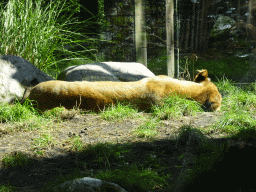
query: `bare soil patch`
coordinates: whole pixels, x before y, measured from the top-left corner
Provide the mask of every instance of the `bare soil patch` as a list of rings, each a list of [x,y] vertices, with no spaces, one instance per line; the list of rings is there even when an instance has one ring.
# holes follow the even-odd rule
[[[223,138],[227,136],[211,129],[211,125],[217,122],[223,113],[219,112],[205,112],[199,113],[195,116],[184,116],[178,119],[162,120],[157,127],[158,134],[154,139],[140,138],[133,134],[134,130],[143,123],[143,119],[129,119],[109,122],[102,119],[99,115],[85,114],[76,115],[59,123],[53,123],[49,124],[48,128],[45,132],[51,135],[54,141],[51,146],[44,149],[45,152],[43,156],[35,156],[31,145],[34,140],[44,133],[42,130],[29,131],[25,132],[21,131],[8,132],[6,128],[14,125],[10,124],[0,123],[0,160],[6,154],[10,154],[19,151],[29,155],[33,162],[21,168],[4,168],[0,164],[0,185],[7,184],[18,187],[15,191],[33,192],[42,190],[47,182],[56,180],[61,176],[73,173],[76,168],[82,175],[95,173],[99,170],[92,164],[84,166],[87,161],[87,155],[72,152],[72,144],[68,139],[75,135],[80,137],[84,145],[90,144],[110,142],[119,145],[124,145],[128,144],[132,146],[132,153],[138,156],[136,160],[143,163],[145,155],[157,149],[159,150],[159,154],[156,158],[162,163],[166,165],[165,171],[173,172],[169,182],[175,182],[181,170],[174,166],[183,164],[179,158],[180,152],[175,145],[174,140],[177,135],[177,129],[184,125],[189,125],[207,130],[206,135],[217,143],[232,143],[232,145],[241,145],[241,141],[233,141]],[[135,159],[129,159],[130,155],[128,153],[125,160],[133,162]],[[112,164],[110,168],[115,169],[115,165]],[[165,191],[157,188],[155,191]],[[149,116],[149,114],[142,114],[145,116]]]

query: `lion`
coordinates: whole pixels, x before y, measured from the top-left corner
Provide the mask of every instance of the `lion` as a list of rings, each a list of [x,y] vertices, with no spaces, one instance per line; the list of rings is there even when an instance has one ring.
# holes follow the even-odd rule
[[[174,79],[164,75],[155,76],[132,82],[117,82],[105,81],[91,82],[85,81],[69,82],[57,80],[53,80],[40,83],[33,87],[29,87],[26,89],[21,103],[23,103],[27,97],[36,101],[38,109],[43,111],[57,107],[63,106],[67,109],[73,109],[75,106],[86,110],[102,110],[107,105],[114,104],[118,101],[128,101],[132,103],[136,103],[138,107],[143,110],[161,101],[165,97],[172,94],[183,96],[188,99],[192,99],[202,104],[203,108],[207,111],[216,111],[220,109],[222,100],[222,97],[217,88],[209,79],[207,70],[204,69],[199,71],[194,80],[194,82],[182,80]]]

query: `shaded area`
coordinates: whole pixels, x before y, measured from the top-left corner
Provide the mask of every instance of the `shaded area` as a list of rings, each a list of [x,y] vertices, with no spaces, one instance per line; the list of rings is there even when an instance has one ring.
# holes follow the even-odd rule
[[[69,153],[68,151],[66,156],[58,156],[48,159],[48,158],[37,160],[31,158],[32,162],[24,167],[5,169],[0,170],[1,175],[0,182],[1,185],[9,182],[9,185],[19,187],[13,191],[26,192],[41,191],[47,182],[58,180],[62,176],[66,176],[75,172],[82,177],[89,176],[97,172],[101,169],[97,163],[92,163],[96,158],[85,153]],[[222,190],[231,191],[236,191],[239,187],[243,190],[253,189],[255,185],[253,174],[255,171],[255,147],[246,146],[242,149],[235,147],[231,147],[225,151],[224,156],[220,156],[219,160],[210,172],[205,172],[196,178],[194,182],[180,191],[218,191]],[[169,184],[175,183],[181,172],[183,160],[179,158],[183,153],[184,151],[176,147],[174,140],[161,140],[150,143],[148,142],[131,143],[131,151],[123,154],[126,162],[130,165],[134,163],[148,167],[146,159],[150,154],[156,156],[156,159],[163,169],[157,173],[167,175],[169,172],[170,176],[167,181]],[[114,161],[110,159],[110,169],[115,170],[120,169],[120,165]],[[227,139],[214,139],[218,144],[227,143]],[[133,191],[144,191],[138,186],[133,186]],[[168,191],[168,189],[156,189],[153,191]],[[186,168],[192,168],[193,164],[189,164]],[[122,144],[122,146],[130,148],[127,144]],[[159,167],[151,167],[151,169],[159,169]],[[126,186],[121,186],[129,191]],[[50,189],[54,186],[46,186]]]
[[[89,154],[83,153],[70,153],[68,151],[66,156],[57,156],[53,158],[47,159],[49,158],[38,160],[31,158],[32,161],[33,162],[23,167],[17,168],[1,169],[0,171],[1,175],[0,180],[0,184],[6,184],[8,181],[10,186],[19,187],[13,191],[26,192],[38,191],[42,190],[46,183],[52,181],[59,179],[61,176],[65,176],[73,173],[77,170],[80,174],[78,174],[82,177],[89,176],[94,173],[98,172],[99,168],[98,164],[92,161],[96,159]],[[179,156],[179,153],[175,146],[175,143],[169,140],[165,140],[161,141],[157,141],[152,143],[144,142],[139,143],[131,145],[131,151],[127,153],[123,154],[126,162],[131,165],[135,163],[139,165],[143,163],[147,167],[145,161],[149,155],[153,153],[157,155],[158,162],[163,165],[166,164],[166,169],[164,169],[164,172],[177,172],[178,174],[180,168],[176,168],[174,165],[179,163],[179,159],[175,159]],[[120,169],[120,165],[111,159],[110,160],[110,164],[111,170],[115,170]],[[140,186],[133,186],[135,191],[141,191]],[[122,146],[130,148],[129,145],[122,145]],[[51,189],[51,186],[46,186]]]
[[[197,192],[206,191],[216,191],[214,192],[220,191],[224,192],[225,191],[252,191],[256,190],[256,186],[254,174],[255,174],[256,168],[255,161],[256,163],[256,155],[255,157],[256,148],[252,146],[245,146],[241,148],[233,146],[234,147],[228,147],[223,153],[218,160],[213,166],[211,170],[205,171],[197,176],[183,191],[199,191]]]

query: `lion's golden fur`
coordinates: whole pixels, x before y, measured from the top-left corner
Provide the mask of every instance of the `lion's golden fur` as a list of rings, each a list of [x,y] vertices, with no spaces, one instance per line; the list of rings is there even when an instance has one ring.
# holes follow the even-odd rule
[[[160,101],[164,97],[175,92],[178,95],[184,95],[188,98],[191,98],[206,106],[210,111],[219,110],[221,105],[222,98],[216,86],[209,80],[207,70],[200,70],[194,80],[194,82],[177,80],[163,75],[149,78],[145,78],[139,81],[133,82],[113,82],[109,81],[91,82],[85,81],[69,82],[56,80],[43,82],[37,85],[30,90],[29,99],[37,101],[39,110],[44,110],[56,107],[63,106],[68,109],[78,106],[81,108],[88,110],[96,110],[104,108],[105,105],[115,103],[117,101],[138,101],[142,103],[138,106],[144,109],[153,103]]]

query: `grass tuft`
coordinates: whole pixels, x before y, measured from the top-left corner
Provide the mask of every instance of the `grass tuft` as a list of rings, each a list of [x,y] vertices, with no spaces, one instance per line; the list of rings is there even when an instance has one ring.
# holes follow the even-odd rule
[[[20,152],[13,152],[10,154],[8,154],[3,157],[1,162],[2,162],[3,167],[6,168],[21,167],[26,165],[32,162],[31,160],[26,157],[28,156]]]
[[[101,113],[101,117],[105,120],[109,121],[116,120],[122,120],[126,118],[136,118],[134,117],[138,116],[138,110],[133,108],[130,104],[125,105],[118,102],[117,105],[112,105],[108,107]]]
[[[37,115],[38,115],[37,111],[29,104],[29,101],[25,101],[24,105],[22,105],[18,102],[15,103],[15,105],[10,105],[6,103],[0,104],[0,120],[3,122],[12,122],[16,121],[17,122],[28,119],[32,118]]]
[[[199,103],[195,101],[188,100],[180,97],[181,96],[173,95],[175,96],[170,96],[164,99],[162,105],[154,105],[152,108],[152,115],[162,120],[170,119],[173,118],[177,118],[181,116],[191,115],[195,115],[197,111],[198,112],[203,112],[203,110]]]
[[[156,118],[152,119],[146,121],[141,125],[135,129],[134,133],[137,137],[142,138],[151,138],[155,136],[158,132],[156,128],[159,123],[160,120]]]
[[[35,153],[39,154],[37,155],[42,155],[44,154],[44,150],[48,149],[49,151],[53,146],[54,148],[55,142],[51,136],[52,135],[46,134],[44,134],[40,135],[40,133],[38,138],[34,138],[33,141],[31,148],[34,152]]]
[[[225,132],[230,133],[237,133],[239,130],[254,127],[255,129],[256,125],[256,120],[251,117],[246,111],[240,110],[238,111],[230,111],[229,113],[225,113],[218,123],[214,126],[215,128],[220,129]]]
[[[153,170],[144,169],[142,170],[135,165],[134,164],[132,165],[127,167],[123,169],[113,170],[100,173],[94,176],[97,178],[103,180],[107,180],[114,183],[118,184],[126,189],[130,189],[127,191],[140,191],[145,192],[153,189],[160,188],[165,185],[166,185],[165,177],[157,175]],[[137,182],[140,181],[139,183]]]

